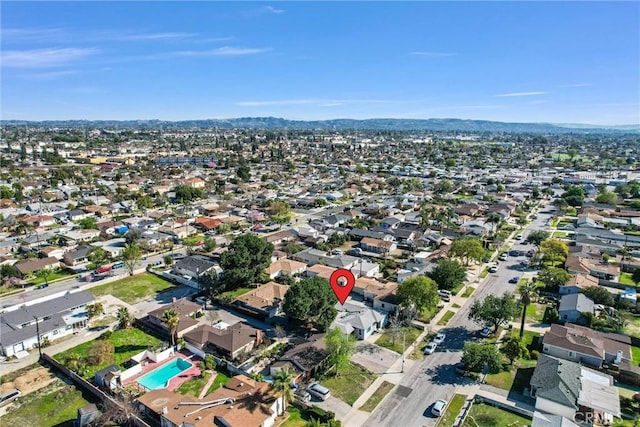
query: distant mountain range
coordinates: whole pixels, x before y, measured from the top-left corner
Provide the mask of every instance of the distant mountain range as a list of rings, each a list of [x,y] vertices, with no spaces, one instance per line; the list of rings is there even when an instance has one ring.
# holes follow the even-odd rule
[[[155,120],[96,120],[92,121],[80,120],[27,121],[7,120],[1,121],[2,125],[18,125],[54,127],[137,128],[157,128],[162,127],[166,129],[179,128],[228,128],[277,129],[295,129],[344,130],[348,129],[409,131],[414,130],[439,131],[480,132],[536,133],[552,134],[557,133],[640,133],[640,124],[632,125],[608,126],[581,124],[523,123],[500,122],[479,120],[445,119],[341,119],[310,121],[287,120],[283,118],[267,117],[243,117],[245,118],[171,121]]]

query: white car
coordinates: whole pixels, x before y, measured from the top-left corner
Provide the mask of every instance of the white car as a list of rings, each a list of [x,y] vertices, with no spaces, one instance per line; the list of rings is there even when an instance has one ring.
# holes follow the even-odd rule
[[[446,406],[446,401],[440,399],[435,402],[432,408],[431,412],[433,416],[440,417],[444,412],[444,410]]]
[[[521,240],[523,239],[523,235],[521,234],[519,234],[515,236],[516,241],[517,240]]]
[[[491,328],[487,327],[485,327],[480,331],[480,335],[485,338],[490,336],[492,333]]]
[[[503,261],[507,261],[508,260],[508,256],[507,253],[504,253],[499,256],[499,260]]]
[[[438,345],[442,343],[445,339],[446,338],[446,334],[441,332],[436,335],[432,341],[432,342],[437,344]]]
[[[436,343],[432,341],[425,347],[423,352],[425,355],[434,353],[437,347],[437,345]]]

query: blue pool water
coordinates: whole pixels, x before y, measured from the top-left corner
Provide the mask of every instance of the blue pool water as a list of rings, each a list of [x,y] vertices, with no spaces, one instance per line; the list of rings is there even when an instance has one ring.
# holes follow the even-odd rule
[[[181,358],[177,358],[170,361],[164,365],[151,371],[138,379],[137,382],[147,389],[152,390],[166,388],[170,379],[191,368],[193,365],[189,362]]]

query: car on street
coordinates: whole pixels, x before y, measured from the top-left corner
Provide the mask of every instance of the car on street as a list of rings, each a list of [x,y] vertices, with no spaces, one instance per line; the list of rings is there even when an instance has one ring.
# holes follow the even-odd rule
[[[425,355],[434,353],[437,347],[437,345],[436,343],[432,341],[424,348],[423,353]]]
[[[445,341],[446,335],[446,334],[441,332],[437,334],[432,341],[438,345]]]
[[[490,336],[491,334],[491,328],[488,327],[484,327],[480,332],[480,336],[485,338]]]
[[[521,234],[519,234],[515,236],[516,241],[517,240],[521,240],[523,239],[523,235]]]
[[[496,273],[498,270],[498,266],[496,265],[494,265],[490,267],[489,272],[492,273]]]
[[[504,253],[499,256],[499,260],[504,261],[505,261],[509,258],[508,257],[507,253]]]
[[[515,276],[510,279],[509,278],[509,283],[514,284],[518,283],[520,278],[517,276]]]
[[[446,406],[446,401],[445,401],[441,399],[435,402],[432,408],[431,412],[433,416],[439,417],[443,414]]]

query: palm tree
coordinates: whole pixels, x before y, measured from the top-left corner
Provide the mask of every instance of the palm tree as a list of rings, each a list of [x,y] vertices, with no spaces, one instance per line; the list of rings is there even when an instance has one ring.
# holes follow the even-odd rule
[[[291,384],[294,378],[293,374],[287,367],[278,371],[273,377],[273,385],[277,390],[282,392],[284,399],[284,404],[285,408],[287,402],[291,402],[293,399],[293,391],[291,387]]]
[[[518,291],[521,297],[521,302],[523,306],[522,316],[521,320],[520,337],[522,340],[524,333],[524,329],[525,325],[526,315],[527,306],[531,303],[532,299],[537,293],[537,287],[533,281],[528,280],[520,287],[519,291]]]
[[[163,312],[162,319],[166,325],[169,330],[171,341],[172,346],[176,345],[175,344],[175,336],[178,328],[179,320],[179,316],[175,309],[169,309]]]
[[[122,329],[126,329],[130,326],[131,317],[127,307],[120,307],[117,312],[117,318],[119,322],[119,328]]]

